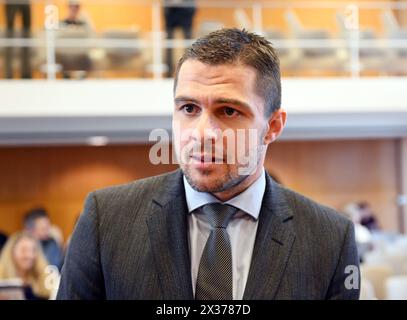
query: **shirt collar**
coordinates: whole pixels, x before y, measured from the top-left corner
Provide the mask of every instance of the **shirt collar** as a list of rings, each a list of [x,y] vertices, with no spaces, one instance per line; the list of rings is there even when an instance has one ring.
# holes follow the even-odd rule
[[[257,220],[259,215],[264,194],[266,185],[265,172],[264,167],[259,178],[240,194],[229,200],[223,203],[229,204],[245,212]],[[205,192],[201,192],[194,190],[188,182],[184,174],[184,184],[187,204],[189,213],[191,213],[198,208],[209,203],[222,202],[212,194]]]

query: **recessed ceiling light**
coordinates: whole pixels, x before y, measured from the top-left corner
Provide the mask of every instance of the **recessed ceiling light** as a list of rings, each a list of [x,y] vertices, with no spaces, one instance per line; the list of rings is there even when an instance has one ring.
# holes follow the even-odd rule
[[[86,139],[86,143],[91,146],[104,146],[108,144],[109,142],[109,138],[105,136],[91,136],[93,137],[89,137]]]

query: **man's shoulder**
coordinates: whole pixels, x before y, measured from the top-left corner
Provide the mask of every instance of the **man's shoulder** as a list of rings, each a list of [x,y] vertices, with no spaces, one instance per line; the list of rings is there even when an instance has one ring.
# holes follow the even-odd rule
[[[168,187],[170,181],[175,179],[180,174],[179,169],[171,172],[136,180],[125,184],[111,186],[93,191],[93,193],[97,199],[103,200],[112,201],[116,200],[123,201],[127,199],[142,199],[149,198],[155,195],[164,192]]]
[[[347,230],[352,223],[348,218],[341,214],[336,210],[328,206],[322,204],[304,195],[283,186],[279,186],[281,192],[283,193],[288,205],[292,212],[298,228],[312,228],[314,231],[318,229],[329,230],[335,232],[346,233]]]

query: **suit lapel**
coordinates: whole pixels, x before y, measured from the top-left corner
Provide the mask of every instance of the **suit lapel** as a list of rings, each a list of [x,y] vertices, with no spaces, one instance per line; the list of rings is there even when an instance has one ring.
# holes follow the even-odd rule
[[[267,174],[266,176],[266,189],[263,199],[262,208],[259,217],[259,222],[251,264],[243,299],[273,299],[276,295],[279,285],[284,273],[291,251],[295,238],[292,221],[293,213],[286,200],[281,187],[274,182]]]
[[[181,170],[178,170],[169,177],[168,181],[162,188],[165,192],[157,192],[158,195],[153,201],[154,210],[147,220],[150,241],[155,262],[158,272],[163,295],[163,299],[193,299],[192,283],[190,269],[190,262],[187,231],[187,208]]]

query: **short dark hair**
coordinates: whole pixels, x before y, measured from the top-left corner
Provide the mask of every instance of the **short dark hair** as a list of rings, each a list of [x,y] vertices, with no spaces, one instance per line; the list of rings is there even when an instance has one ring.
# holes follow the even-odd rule
[[[211,65],[232,64],[241,64],[254,68],[257,74],[255,88],[260,96],[264,98],[265,104],[265,116],[268,117],[281,106],[281,87],[280,64],[276,51],[268,40],[257,34],[235,28],[225,28],[220,30],[212,32],[205,36],[196,40],[185,52],[179,61],[175,70],[174,91],[175,92],[178,80],[179,71],[183,63],[190,59],[195,59],[203,63]]]
[[[36,208],[32,209],[25,214],[24,219],[24,227],[27,229],[32,229],[35,225],[35,221],[40,218],[49,218],[47,211],[43,208],[39,207],[40,208]]]

